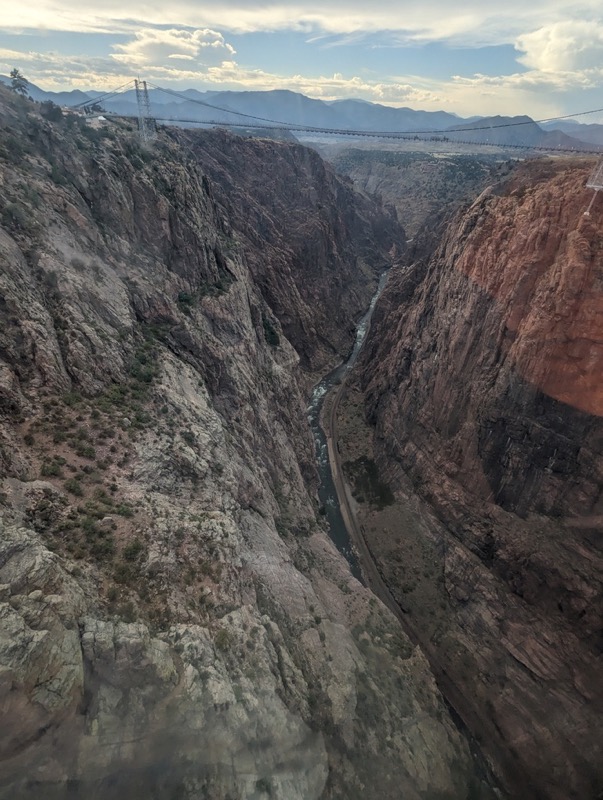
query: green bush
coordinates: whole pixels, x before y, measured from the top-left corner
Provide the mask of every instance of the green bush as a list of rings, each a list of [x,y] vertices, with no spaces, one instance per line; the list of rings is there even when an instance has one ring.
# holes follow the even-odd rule
[[[60,107],[51,101],[48,100],[41,103],[40,112],[46,119],[55,123],[63,122],[63,115]]]
[[[110,559],[115,553],[115,543],[112,536],[107,536],[109,537],[101,538],[93,542],[90,548],[90,552],[93,557],[101,561]]]
[[[15,203],[8,203],[4,209],[2,215],[2,222],[5,227],[17,230],[28,231],[31,226],[31,222],[23,206],[21,206]]]
[[[84,493],[81,485],[79,481],[74,478],[69,478],[63,484],[65,489],[72,494],[76,496],[83,496]]]
[[[194,301],[194,297],[189,293],[184,291],[179,291],[177,298],[177,303],[180,310],[184,313],[190,315],[191,309],[193,305]]]
[[[75,451],[80,457],[85,458],[90,460],[94,460],[96,456],[96,452],[94,447],[88,444],[83,443],[79,442],[75,447]]]
[[[256,781],[255,787],[257,791],[265,794],[272,795],[272,786],[271,782],[268,778],[262,777]]]
[[[131,562],[136,561],[141,556],[145,549],[143,543],[139,539],[135,539],[127,545],[124,549],[123,554],[124,559]]]
[[[80,404],[82,400],[81,396],[78,392],[70,392],[64,395],[62,399],[64,404],[70,407],[74,407]]]
[[[56,164],[52,164],[50,178],[55,184],[60,186],[64,186],[68,184],[68,180],[64,168]]]
[[[226,651],[231,648],[232,642],[232,637],[230,633],[225,629],[221,628],[216,634],[214,638],[214,643],[216,648],[222,651]]]
[[[268,344],[274,347],[278,347],[280,343],[280,338],[273,324],[268,317],[266,317],[263,313],[262,318],[265,339]]]
[[[45,461],[41,467],[40,473],[42,477],[62,477],[62,472],[61,467],[58,463]]]
[[[181,436],[188,445],[192,447],[195,445],[196,441],[195,437],[192,431],[188,430],[181,431]]]
[[[135,578],[135,572],[133,567],[130,563],[124,562],[119,562],[116,567],[113,576],[115,581],[120,584],[131,584]]]

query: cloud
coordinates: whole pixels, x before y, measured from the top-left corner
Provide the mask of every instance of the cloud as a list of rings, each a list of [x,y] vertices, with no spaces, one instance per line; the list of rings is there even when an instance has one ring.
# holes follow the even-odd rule
[[[53,52],[43,53],[32,51],[23,52],[0,47],[0,70],[6,74],[16,63],[29,80],[50,91],[74,88],[80,89],[87,88],[105,90],[110,86],[121,84],[131,79],[131,72],[126,73],[118,63],[109,58],[82,56],[67,56]]]
[[[546,73],[555,72],[572,72],[599,68],[603,63],[603,24],[599,22],[576,20],[566,20],[536,30],[518,37],[514,47],[523,54],[517,60],[526,66]]]
[[[593,89],[600,85],[603,75],[603,68],[595,70],[588,70],[573,72],[542,72],[535,70],[526,72],[500,76],[490,76],[478,74],[469,77],[465,76],[453,76],[453,80],[456,85],[472,86],[478,88],[484,88],[531,91],[535,93],[567,92],[578,89]]]
[[[568,20],[545,26],[518,36],[514,47],[520,54],[517,61],[529,69],[510,74],[495,76],[480,74],[469,76],[453,76],[451,84],[451,94],[458,98],[460,93],[471,93],[490,105],[492,101],[500,102],[501,107],[506,106],[517,109],[522,106],[528,110],[531,116],[546,116],[567,111],[565,104],[569,101],[575,110],[577,93],[597,89],[603,80],[603,23]],[[588,109],[586,102],[580,110]]]
[[[159,29],[145,28],[136,32],[133,40],[125,44],[113,45],[115,52],[112,57],[125,66],[136,69],[152,65],[160,65],[168,59],[193,61],[202,66],[215,65],[232,58],[236,51],[232,46],[225,41],[222,34],[210,29],[189,30],[181,28]]]
[[[370,80],[357,76],[345,76],[340,73],[328,76],[310,77],[298,74],[290,76],[242,67],[233,59],[221,59],[225,53],[235,53],[232,48],[211,45],[220,40],[203,31],[204,35],[191,38],[168,35],[157,38],[141,35],[128,45],[120,46],[121,53],[105,58],[94,58],[85,56],[65,57],[55,53],[22,52],[0,48],[0,71],[8,71],[14,64],[18,64],[28,79],[41,85],[48,90],[61,90],[65,88],[105,88],[130,80],[132,65],[145,64],[145,79],[153,82],[183,86],[204,84],[215,88],[247,90],[288,89],[326,100],[342,99],[351,96],[393,105],[442,103],[444,99],[434,90],[400,80]],[[218,57],[213,65],[207,55],[218,52]]]
[[[225,0],[215,4],[200,4],[195,0],[174,0],[169,4],[155,4],[140,0],[105,0],[101,6],[86,0],[32,0],[26,8],[8,7],[3,15],[2,27],[17,25],[34,29],[111,31],[120,33],[121,43],[112,45],[105,58],[11,51],[0,52],[0,71],[18,65],[30,79],[48,88],[81,87],[97,88],[118,85],[138,72],[148,80],[178,87],[269,90],[283,87],[328,100],[353,96],[390,105],[408,105],[433,110],[444,107],[462,114],[525,113],[545,117],[564,112],[568,104],[574,109],[589,105],[575,98],[591,96],[603,77],[603,18],[599,0],[578,0],[570,5],[566,0],[509,0],[501,7],[478,0],[465,0],[459,10],[445,0],[424,0],[420,3],[403,0],[383,0],[371,7],[363,0]],[[438,42],[443,64],[449,48],[505,43],[515,47],[518,64],[505,75],[467,74],[436,81],[414,75],[369,73],[375,47],[419,47],[429,42]],[[308,74],[292,74],[285,59],[271,73],[262,69],[262,58],[255,53],[256,63],[238,63],[228,31],[275,31],[274,42],[282,29],[304,31],[308,52]],[[358,48],[358,67],[343,74],[320,74],[319,49],[339,45]],[[27,42],[27,37],[13,37],[13,41]],[[485,59],[483,73],[489,70]]]
[[[240,32],[289,30],[304,31],[310,35],[323,33],[344,35],[380,31],[398,32],[400,42],[444,41],[471,46],[490,44],[512,43],[527,31],[577,18],[587,22],[601,19],[600,0],[530,0],[508,0],[503,4],[486,3],[481,0],[465,0],[460,7],[445,0],[384,0],[368,5],[365,0],[224,0],[218,3],[200,3],[196,0],[175,0],[169,3],[150,3],[146,0],[103,0],[102,4],[88,0],[31,0],[27,5],[10,4],[3,12],[2,29],[41,29],[71,31],[133,31],[136,27],[173,26]]]

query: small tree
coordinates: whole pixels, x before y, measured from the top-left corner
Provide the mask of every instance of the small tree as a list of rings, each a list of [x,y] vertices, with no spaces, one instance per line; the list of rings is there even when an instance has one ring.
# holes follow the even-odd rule
[[[48,99],[47,101],[42,101],[40,109],[42,115],[47,119],[52,122],[61,122],[63,118],[63,115],[60,107]]]
[[[17,68],[13,68],[10,73],[12,91],[25,97],[28,93],[27,87],[29,83]]]

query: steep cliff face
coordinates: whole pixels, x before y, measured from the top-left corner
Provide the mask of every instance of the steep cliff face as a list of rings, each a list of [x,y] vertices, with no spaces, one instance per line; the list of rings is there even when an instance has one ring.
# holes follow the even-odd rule
[[[395,210],[409,238],[413,239],[426,224],[432,233],[435,229],[434,220],[444,214],[449,215],[469,198],[473,198],[487,186],[510,169],[510,161],[502,162],[500,155],[486,155],[446,152],[435,154],[400,149],[400,142],[378,150],[373,142],[363,148],[338,145],[321,145],[320,151],[335,167],[339,173],[350,177],[358,189],[380,197],[384,203]]]
[[[401,634],[393,617],[353,578],[327,536],[316,505],[312,442],[305,421],[305,391],[311,376],[350,346],[352,322],[367,302],[396,235],[390,219],[338,181],[316,156],[297,146],[242,140],[220,133],[161,132],[151,150],[142,149],[125,125],[95,132],[72,116],[51,125],[34,106],[0,92],[1,219],[0,240],[0,504],[0,689],[3,712],[0,741],[0,797],[178,797],[304,799],[324,797],[461,797],[476,788],[467,746],[449,717],[422,654]]]
[[[256,142],[243,149],[237,137],[220,135],[197,138],[191,149],[202,162],[228,218],[233,220],[247,256],[247,264],[257,285],[278,318],[285,334],[300,355],[302,367],[313,373],[323,372],[334,356],[346,354],[350,346],[353,324],[375,287],[375,274],[382,271],[404,249],[403,232],[393,218],[371,200],[353,191],[313,150],[297,145],[285,148],[271,141]]]
[[[363,509],[367,535],[387,580],[456,698],[455,704],[486,742],[499,767],[525,787],[525,797],[596,798],[603,787],[600,717],[603,693],[600,669],[603,565],[600,536],[603,529],[603,207],[597,202],[590,217],[583,216],[591,195],[584,187],[592,162],[565,160],[527,163],[505,184],[483,193],[451,227],[432,260],[394,271],[376,313],[360,369],[367,418],[374,427],[373,454],[401,507]]]

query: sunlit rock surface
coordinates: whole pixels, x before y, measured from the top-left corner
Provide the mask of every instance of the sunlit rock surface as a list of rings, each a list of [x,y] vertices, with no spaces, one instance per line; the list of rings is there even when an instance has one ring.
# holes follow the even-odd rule
[[[33,105],[0,90],[1,221],[0,240],[0,680],[1,702],[0,796],[4,798],[281,798],[458,798],[479,787],[466,742],[453,723],[423,656],[400,631],[397,621],[355,580],[331,544],[318,510],[313,446],[305,415],[308,387],[350,348],[354,328],[403,232],[375,203],[357,196],[315,154],[295,145],[243,140],[222,132],[161,132],[151,150],[143,149],[125,123],[95,132],[74,117],[51,125]]]

